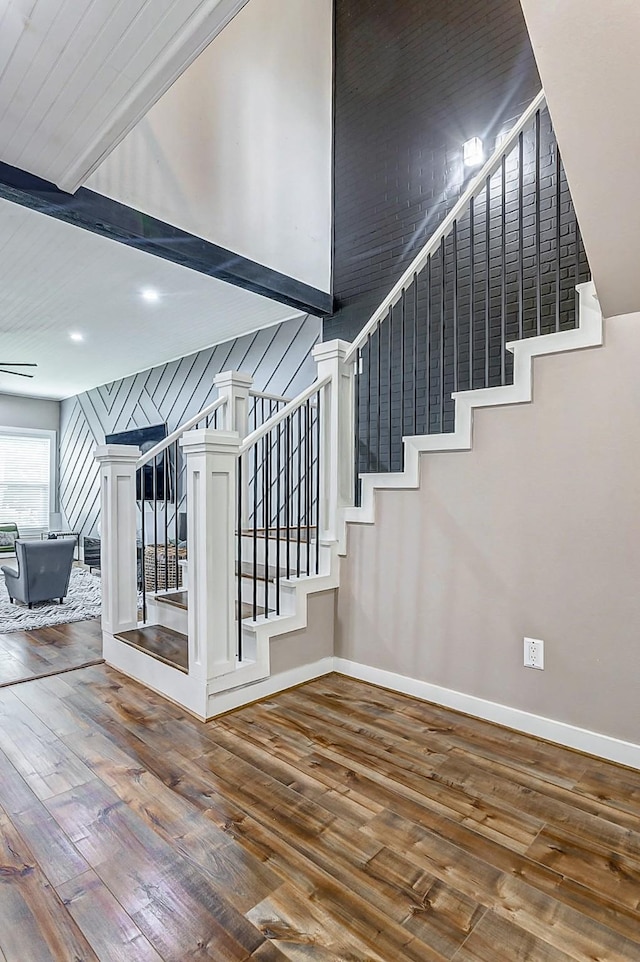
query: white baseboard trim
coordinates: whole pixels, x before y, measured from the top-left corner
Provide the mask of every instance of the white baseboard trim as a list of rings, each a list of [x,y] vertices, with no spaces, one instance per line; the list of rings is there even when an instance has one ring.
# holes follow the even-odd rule
[[[336,657],[334,661],[334,670],[341,674],[450,708],[583,752],[640,770],[640,745],[628,742],[531,713],[399,674]]]
[[[258,682],[235,689],[220,692],[209,695],[207,717],[210,719],[243,706],[268,697],[330,673],[334,670],[334,656],[328,656],[315,662],[282,672]]]

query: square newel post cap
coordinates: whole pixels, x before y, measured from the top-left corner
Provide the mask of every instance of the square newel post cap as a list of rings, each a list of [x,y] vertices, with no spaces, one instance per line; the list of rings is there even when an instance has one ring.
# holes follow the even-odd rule
[[[237,455],[241,442],[239,432],[219,431],[210,429],[188,430],[180,439],[180,446],[185,453],[225,453]]]
[[[351,347],[350,343],[340,339],[335,339],[327,342],[320,342],[313,347],[312,355],[317,364],[324,361],[337,360],[344,362],[346,356]]]
[[[110,445],[98,445],[94,451],[94,459],[100,463],[106,462],[117,463],[130,463],[135,464],[141,456],[141,452],[138,446],[132,445],[123,445],[114,444]]]
[[[253,377],[245,373],[233,371],[225,371],[215,375],[213,381],[221,394],[224,389],[234,389],[249,392],[253,383]]]

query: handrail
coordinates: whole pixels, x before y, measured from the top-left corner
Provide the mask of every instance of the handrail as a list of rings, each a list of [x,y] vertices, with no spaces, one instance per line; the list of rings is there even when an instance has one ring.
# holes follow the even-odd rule
[[[327,385],[332,379],[330,374],[322,379],[317,380],[283,408],[266,421],[258,428],[248,435],[240,446],[239,451],[240,457],[244,454],[275,427],[302,406],[315,394]]]
[[[476,176],[472,180],[451,211],[427,241],[398,281],[365,325],[352,343],[345,356],[345,364],[353,360],[355,355],[391,308],[400,299],[402,292],[412,279],[415,274],[420,272],[425,265],[429,256],[436,252],[442,240],[452,231],[454,224],[464,212],[471,199],[480,193],[486,181],[499,167],[503,156],[509,151],[521,133],[545,102],[544,90],[541,90],[528,107],[506,137],[495,150]]]
[[[223,396],[218,398],[186,422],[171,433],[138,459],[136,463],[136,469],[140,469],[156,457],[184,434],[188,430],[196,424],[223,406],[227,403],[227,397]]]
[[[250,390],[248,396],[277,402],[288,402],[292,400],[291,398],[265,392]]]

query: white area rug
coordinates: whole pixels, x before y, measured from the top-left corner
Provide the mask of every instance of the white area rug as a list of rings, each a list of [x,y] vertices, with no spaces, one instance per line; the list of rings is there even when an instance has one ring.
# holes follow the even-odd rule
[[[0,634],[18,630],[27,630],[74,622],[99,618],[101,614],[101,585],[100,578],[90,573],[88,569],[74,567],[72,569],[68,593],[63,604],[47,602],[35,604],[32,609],[20,603],[11,604],[7,593],[4,576],[0,572]]]

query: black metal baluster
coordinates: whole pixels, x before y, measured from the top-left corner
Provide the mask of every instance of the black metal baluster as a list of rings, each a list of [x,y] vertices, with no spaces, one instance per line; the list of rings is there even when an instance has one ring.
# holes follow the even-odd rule
[[[484,385],[486,388],[489,384],[490,362],[490,296],[491,292],[490,275],[490,242],[491,238],[490,231],[491,209],[491,187],[490,176],[486,178],[485,195],[485,210],[486,214],[485,221],[485,320],[484,343]]]
[[[305,406],[305,414],[304,418],[305,428],[305,517],[307,529],[306,564],[306,575],[310,576],[311,528],[311,481],[312,477],[310,444],[311,436],[311,414],[310,399],[307,399]]]
[[[542,319],[541,288],[541,256],[540,217],[540,166],[541,158],[540,153],[541,149],[540,138],[540,111],[538,110],[535,116],[535,252],[536,274],[536,334],[541,335]]]
[[[320,533],[320,494],[321,472],[321,398],[322,388],[317,395],[316,424],[316,446],[317,450],[316,465],[316,562],[315,566],[316,574],[319,574]]]
[[[264,543],[264,617],[269,618],[269,585],[270,509],[271,463],[271,454],[270,431],[262,439],[263,486],[263,518],[265,538]]]
[[[440,349],[439,368],[440,390],[439,429],[441,433],[444,431],[444,412],[445,390],[444,368],[445,366],[445,336],[446,314],[446,284],[445,261],[446,247],[444,238],[442,238],[440,246],[441,262],[440,316]]]
[[[501,385],[506,384],[506,155],[503,154],[501,162],[501,352],[500,361]]]
[[[400,425],[401,431],[400,435],[401,445],[405,432],[405,348],[406,326],[406,290],[403,288],[401,300],[401,330],[400,359]]]
[[[169,590],[169,539],[168,534],[169,530],[168,519],[168,477],[167,466],[168,452],[166,449],[162,456],[162,465],[164,489],[164,534],[165,556],[165,589]],[[177,543],[175,549],[176,553],[175,558],[176,570],[177,572]]]
[[[453,249],[452,253],[453,263],[453,277],[452,281],[453,287],[453,330],[452,334],[453,338],[453,390],[458,391],[458,265],[457,261],[458,257],[458,229],[457,220],[453,220],[452,237]]]
[[[252,613],[254,622],[257,617],[257,543],[258,513],[258,441],[253,446],[254,458],[253,483],[253,543],[252,580]]]
[[[275,605],[276,615],[280,615],[280,565],[281,543],[281,428],[282,426],[280,422],[275,429],[277,433],[276,436],[276,563],[275,586]]]
[[[524,213],[523,209],[524,205],[524,135],[522,131],[519,136],[518,147],[518,259],[518,335],[521,340],[524,335]]]
[[[556,281],[555,326],[556,333],[560,331],[561,308],[561,236],[560,228],[561,212],[561,172],[559,147],[556,141],[555,148],[555,168],[556,186],[555,197],[556,219],[556,247],[555,270]]]
[[[377,365],[377,438],[376,459],[377,461],[376,470],[380,471],[381,465],[381,342],[381,326],[379,323],[376,331]]]
[[[574,277],[576,287],[580,282],[580,251],[581,235],[576,213],[574,209],[575,229],[575,254]]]
[[[388,386],[387,384],[388,406],[387,414],[388,446],[388,470],[391,471],[392,443],[392,343],[393,307],[389,308],[388,321],[387,358]]]
[[[370,337],[366,345],[367,355],[367,389],[368,393],[367,410],[367,441],[366,464],[366,471],[371,472],[371,447],[372,437],[371,424],[372,402],[372,392],[371,379],[372,369],[371,360],[372,354],[371,339]]]
[[[158,499],[157,494],[157,454],[153,460],[153,471],[152,490],[153,496],[154,534],[154,558],[155,560],[154,569],[155,574],[154,587],[155,594],[158,592],[158,546],[157,503]],[[166,574],[166,556],[165,558],[165,576]]]
[[[430,434],[431,421],[430,417],[431,411],[431,348],[432,344],[431,337],[431,309],[432,287],[432,262],[430,253],[427,258],[427,263],[426,267],[427,273],[426,323],[426,360],[425,383],[425,405],[426,433]]]
[[[468,369],[468,383],[469,389],[473,389],[474,336],[474,303],[475,281],[475,200],[473,196],[470,199],[470,228],[470,239],[469,262],[470,282],[469,295],[470,299],[469,304],[469,346]]]
[[[238,635],[237,642],[237,660],[242,661],[242,606],[243,602],[242,593],[243,564],[242,553],[242,527],[244,498],[243,485],[243,457],[239,456],[237,464],[237,573],[237,597],[236,608],[237,630]]]
[[[173,444],[174,449],[173,454],[173,486],[174,514],[174,525],[176,549],[176,572],[175,587],[177,591],[180,586],[180,581],[178,571],[178,557],[179,535],[178,489],[178,465],[179,443],[177,439]]]
[[[354,399],[355,403],[354,424],[354,504],[359,505],[359,483],[360,461],[360,435],[361,431],[360,416],[360,401],[361,379],[360,372],[362,365],[362,350],[358,349],[355,362],[354,381]]]
[[[285,428],[285,488],[286,510],[286,566],[287,578],[290,578],[291,573],[290,552],[291,522],[291,503],[292,499],[291,482],[291,433],[293,416],[289,415],[284,422]]]
[[[414,273],[413,277],[414,297],[413,330],[413,356],[412,360],[413,370],[413,435],[417,435],[417,383],[418,361],[417,345],[418,337],[418,305],[419,301],[418,297],[419,293],[418,286],[418,274]]]
[[[142,586],[141,584],[142,595],[142,617],[143,623],[146,623],[147,612],[146,593],[146,536],[145,513],[145,488],[144,467],[138,469],[136,481],[140,483],[141,501],[141,574]]]
[[[301,406],[297,410],[298,434],[297,457],[298,476],[297,495],[297,526],[296,543],[297,547],[296,570],[296,575],[299,579],[301,572],[301,534],[302,512],[302,415]]]

